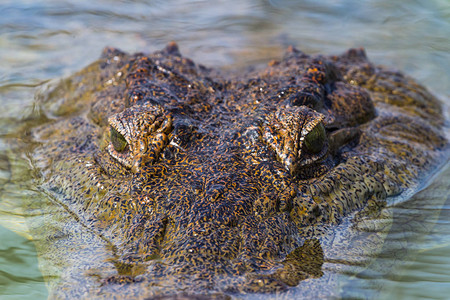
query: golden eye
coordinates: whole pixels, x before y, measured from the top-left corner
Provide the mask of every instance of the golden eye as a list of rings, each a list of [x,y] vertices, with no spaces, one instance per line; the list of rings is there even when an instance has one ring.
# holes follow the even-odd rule
[[[123,135],[118,132],[117,130],[112,127],[110,127],[110,139],[113,146],[116,151],[121,152],[123,151],[128,144],[126,140]]]
[[[314,153],[319,153],[322,149],[324,145],[326,137],[326,134],[325,129],[322,123],[321,122],[313,128],[305,137],[304,142],[306,147],[309,152]]]

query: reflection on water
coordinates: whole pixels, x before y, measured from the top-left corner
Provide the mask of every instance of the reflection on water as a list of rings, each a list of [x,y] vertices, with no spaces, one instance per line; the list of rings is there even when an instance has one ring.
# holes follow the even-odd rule
[[[450,164],[448,162],[439,175],[434,177],[429,186],[406,201],[393,206],[394,220],[391,230],[385,241],[384,247],[376,261],[365,271],[357,275],[355,280],[349,282],[355,289],[348,289],[350,296],[363,295],[372,295],[376,292],[379,299],[409,299],[414,298],[421,299],[429,297],[440,299],[447,298],[449,288],[448,284],[450,275],[448,252],[450,239],[444,231],[449,229],[450,212],[448,204],[450,203]]]
[[[349,47],[365,46],[372,61],[396,67],[422,82],[449,104],[450,88],[450,52],[448,40],[450,33],[450,6],[447,0],[395,1],[318,1],[185,1],[86,1],[33,1],[21,0],[17,1],[3,1],[0,5],[0,99],[2,107],[0,111],[0,162],[0,183],[8,188],[2,190],[0,202],[0,223],[26,237],[19,204],[21,197],[30,197],[27,191],[17,191],[25,174],[16,174],[16,186],[7,185],[11,175],[5,158],[6,144],[16,139],[10,134],[17,130],[31,111],[36,86],[50,79],[70,74],[96,59],[105,45],[117,46],[127,51],[152,51],[163,47],[168,41],[177,40],[183,54],[205,64],[233,68],[256,63],[261,63],[280,56],[286,45],[293,44],[307,53],[338,53]],[[361,295],[373,296],[374,289],[380,292],[379,297],[445,298],[450,290],[450,237],[445,233],[450,231],[450,203],[447,185],[450,177],[448,165],[446,170],[435,179],[435,184],[403,204],[395,207],[395,223],[381,256],[370,269],[353,278],[352,285],[344,289],[349,297]],[[44,285],[36,268],[36,257],[32,243],[0,226],[0,295],[19,300],[24,295],[46,298]]]
[[[28,240],[17,235],[0,225],[0,234],[1,238],[0,249],[0,293],[2,299],[45,299],[47,296],[47,291],[44,285],[42,276],[38,268],[38,264],[34,246],[32,241]]]

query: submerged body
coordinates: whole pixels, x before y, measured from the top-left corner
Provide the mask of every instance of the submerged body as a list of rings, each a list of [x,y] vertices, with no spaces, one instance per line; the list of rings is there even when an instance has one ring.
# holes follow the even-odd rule
[[[350,260],[357,265],[365,265],[364,257],[377,251],[390,224],[386,199],[413,188],[437,166],[448,145],[442,131],[443,120],[440,103],[425,89],[403,74],[370,64],[362,50],[351,50],[340,56],[309,56],[291,47],[281,61],[273,61],[264,69],[230,74],[198,65],[180,54],[175,43],[163,50],[149,55],[139,54],[129,55],[114,49],[105,49],[101,59],[51,90],[40,106],[47,119],[31,129],[32,161],[39,175],[40,189],[68,215],[63,217],[47,217],[45,223],[35,227],[38,249],[60,278],[52,282],[52,296],[60,298],[124,297],[141,299],[179,294],[221,296],[251,292],[281,293],[308,281],[305,295],[325,293],[328,288],[315,286],[314,281],[325,276],[324,262]]]

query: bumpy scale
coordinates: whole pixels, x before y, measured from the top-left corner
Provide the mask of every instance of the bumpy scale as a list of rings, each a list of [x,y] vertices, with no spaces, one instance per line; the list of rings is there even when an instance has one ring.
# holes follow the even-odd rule
[[[38,143],[32,153],[34,165],[41,174],[40,188],[73,217],[56,231],[51,224],[34,229],[47,238],[38,247],[49,260],[59,261],[61,279],[53,287],[52,296],[62,298],[105,297],[143,298],[177,294],[221,296],[234,293],[284,291],[304,280],[323,277],[322,264],[328,256],[344,254],[349,256],[369,252],[373,243],[347,240],[338,245],[332,243],[333,230],[347,217],[356,225],[368,218],[379,218],[387,198],[414,186],[436,166],[448,144],[441,131],[443,120],[439,102],[425,89],[406,76],[371,64],[361,49],[353,49],[340,56],[310,56],[290,47],[282,60],[270,62],[266,69],[229,74],[196,64],[180,54],[173,42],[163,50],[149,55],[139,53],[131,55],[107,47],[99,61],[70,78],[70,84],[56,87],[42,106],[48,117],[42,124],[32,129],[32,141]]]

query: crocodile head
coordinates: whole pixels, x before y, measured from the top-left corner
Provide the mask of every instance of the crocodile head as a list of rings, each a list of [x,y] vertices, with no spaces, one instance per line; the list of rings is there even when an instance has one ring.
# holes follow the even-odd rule
[[[180,54],[175,44],[169,44],[166,49],[147,55],[140,53],[129,55],[115,49],[106,48],[101,59],[54,89],[42,107],[48,117],[45,123],[32,129],[33,140],[39,142],[32,154],[34,164],[41,174],[40,188],[74,218],[64,226],[65,236],[73,234],[80,225],[90,233],[78,238],[77,249],[59,234],[47,234],[46,244],[55,244],[53,258],[70,259],[75,267],[61,274],[62,282],[54,295],[76,297],[93,293],[142,298],[171,293],[260,292],[284,290],[304,280],[321,277],[323,261],[333,256],[359,256],[371,246],[350,237],[337,244],[331,238],[345,217],[354,223],[369,218],[380,218],[387,198],[414,186],[435,164],[447,142],[441,133],[442,117],[439,102],[423,88],[407,77],[370,64],[361,49],[353,49],[340,56],[310,56],[290,47],[282,60],[272,62],[265,68],[228,73],[198,65]]]

